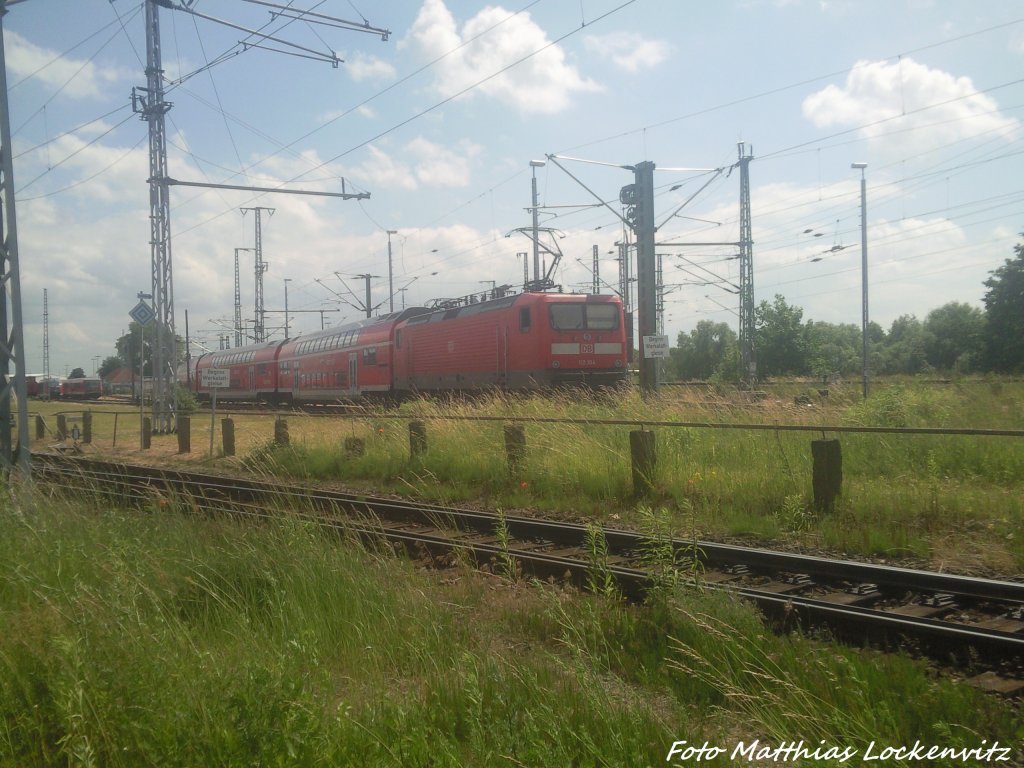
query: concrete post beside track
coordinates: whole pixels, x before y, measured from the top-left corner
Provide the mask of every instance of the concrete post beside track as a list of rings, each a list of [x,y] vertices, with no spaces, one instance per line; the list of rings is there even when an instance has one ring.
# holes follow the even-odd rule
[[[222,432],[223,454],[226,457],[235,455],[235,427],[233,419],[229,418],[224,418],[221,423],[222,425]]]
[[[630,442],[633,484],[635,497],[647,497],[654,491],[654,477],[656,465],[656,453],[655,432],[648,430],[637,430],[629,432]]]
[[[841,494],[842,484],[842,458],[840,441],[836,439],[820,439],[812,441],[811,445],[812,455],[812,469],[813,503],[816,510],[824,512],[830,512],[834,510],[836,498]]]
[[[414,458],[418,457],[426,453],[428,448],[426,426],[424,422],[417,420],[409,422],[410,457]]]
[[[504,440],[508,467],[510,474],[516,475],[525,464],[526,454],[526,444],[525,427],[521,424],[504,424]]]
[[[287,420],[282,417],[278,417],[275,421],[274,430],[274,441],[277,446],[285,446],[289,445],[290,440]]]
[[[190,417],[186,416],[179,416],[177,422],[178,454],[186,453],[190,453],[191,448],[190,433]]]

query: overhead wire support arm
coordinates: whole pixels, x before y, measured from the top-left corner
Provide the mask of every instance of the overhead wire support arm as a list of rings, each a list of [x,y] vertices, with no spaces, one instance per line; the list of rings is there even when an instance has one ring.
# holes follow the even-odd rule
[[[254,36],[261,39],[268,40],[302,51],[316,59],[330,63],[336,68],[342,61],[333,50],[329,55],[324,53],[253,29],[202,13],[188,6],[165,3],[165,7],[184,12],[189,14]],[[257,47],[252,43],[241,43],[246,47]]]
[[[278,187],[264,187],[183,181],[167,177],[159,181],[170,186],[183,186],[269,193],[304,195],[340,198],[345,199],[369,199],[371,194],[367,192],[355,193],[344,192],[340,193],[305,190],[295,190]]]
[[[698,189],[692,194],[667,217],[661,223],[656,226],[656,231],[660,229],[673,218],[698,195],[702,192],[725,171],[723,168],[715,169],[712,176]]]
[[[562,158],[556,155],[549,154],[545,156],[562,170],[588,192],[605,207],[615,215],[626,227],[631,228],[632,224],[623,217],[620,212],[611,207],[611,206],[560,163],[557,161],[560,159],[572,160],[582,162],[590,162],[593,164],[606,165],[621,169],[630,169],[631,166],[614,165],[589,161],[577,160],[573,158]]]
[[[387,29],[374,27],[364,19],[362,23],[350,21],[322,14],[309,10],[298,10],[291,7],[269,2],[265,0],[242,0],[252,4],[278,9],[278,13],[271,12],[273,16],[299,20],[312,20],[316,23],[347,30],[379,34],[384,42],[390,38],[391,31]]]

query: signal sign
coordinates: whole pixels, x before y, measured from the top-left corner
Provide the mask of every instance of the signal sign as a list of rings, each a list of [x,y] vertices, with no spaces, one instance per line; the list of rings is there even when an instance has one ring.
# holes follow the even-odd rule
[[[155,319],[155,314],[151,307],[143,301],[140,301],[134,308],[129,311],[130,318],[142,326],[146,326]]]

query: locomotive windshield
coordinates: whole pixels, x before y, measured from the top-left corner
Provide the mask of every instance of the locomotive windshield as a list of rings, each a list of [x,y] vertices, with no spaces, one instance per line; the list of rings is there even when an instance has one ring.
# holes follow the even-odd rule
[[[587,303],[552,303],[550,309],[551,327],[555,330],[616,330],[619,326],[619,315],[617,305],[609,303],[605,304]]]

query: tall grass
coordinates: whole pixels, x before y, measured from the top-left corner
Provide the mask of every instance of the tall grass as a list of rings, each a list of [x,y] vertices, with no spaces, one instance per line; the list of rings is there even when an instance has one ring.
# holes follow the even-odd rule
[[[0,510],[0,743],[0,766],[280,766],[647,765],[661,763],[672,740],[701,737],[724,743],[743,737],[862,739],[868,731],[881,741],[967,739],[973,733],[1006,741],[1024,736],[1012,707],[929,675],[920,663],[766,634],[752,610],[731,600],[671,590],[647,608],[626,606],[617,600],[472,576],[461,570],[429,575],[349,543],[334,543],[301,521],[284,516],[263,525],[180,516],[172,505],[142,513],[96,510],[57,499],[24,499]],[[822,722],[810,715],[824,701]]]
[[[372,483],[395,491],[448,502],[472,500],[510,508],[529,507],[623,525],[639,525],[643,520],[633,497],[628,432],[633,427],[586,423],[590,420],[835,424],[874,426],[995,427],[1024,428],[1024,408],[1017,396],[1020,385],[998,388],[940,389],[895,385],[882,389],[867,400],[831,397],[814,408],[705,392],[645,401],[631,391],[616,398],[490,396],[464,401],[415,401],[404,405],[399,415],[427,422],[429,451],[411,460],[406,425],[392,413],[344,423],[344,435],[363,437],[367,447],[362,457],[345,456],[338,432],[306,433],[285,450],[262,448],[250,456],[247,467],[291,476]],[[747,537],[895,558],[946,560],[952,552],[978,550],[979,557],[957,564],[1005,573],[1024,569],[1024,441],[1018,438],[842,433],[844,491],[835,514],[817,515],[812,506],[810,441],[818,435],[804,432],[688,428],[657,428],[656,494],[648,503],[674,511],[678,527],[695,519],[700,535]],[[579,420],[569,424],[526,423],[527,459],[513,475],[507,465],[500,422],[456,420],[480,415],[513,421],[555,417]]]

